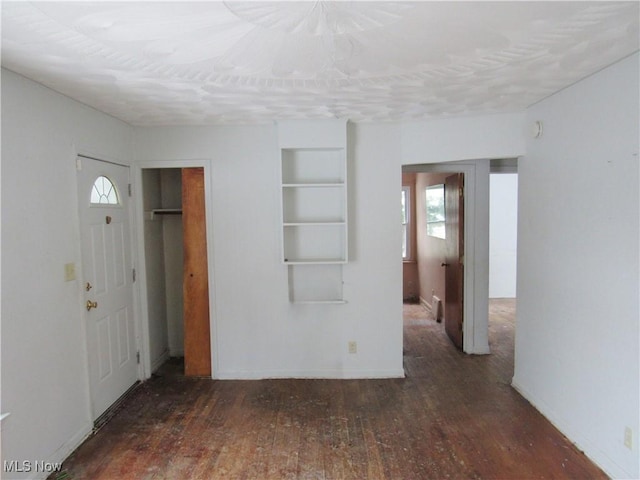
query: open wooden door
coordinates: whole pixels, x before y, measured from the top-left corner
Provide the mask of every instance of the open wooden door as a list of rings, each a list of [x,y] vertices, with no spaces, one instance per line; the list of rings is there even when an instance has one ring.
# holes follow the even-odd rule
[[[461,172],[447,177],[445,181],[445,230],[446,254],[444,266],[446,267],[445,276],[445,331],[457,348],[463,350],[463,292],[464,266],[463,262],[464,248],[464,176]]]
[[[208,276],[206,225],[205,207],[204,168],[183,168],[182,173],[182,199],[183,221],[184,261],[183,293],[184,297],[184,340],[185,376],[211,376],[211,357],[209,311]]]

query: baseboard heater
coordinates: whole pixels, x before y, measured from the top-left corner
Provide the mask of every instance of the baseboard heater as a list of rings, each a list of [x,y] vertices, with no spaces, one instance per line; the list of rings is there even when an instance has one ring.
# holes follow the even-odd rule
[[[442,301],[437,296],[433,295],[432,297],[431,306],[431,310],[433,317],[438,323],[442,323],[443,314]]]

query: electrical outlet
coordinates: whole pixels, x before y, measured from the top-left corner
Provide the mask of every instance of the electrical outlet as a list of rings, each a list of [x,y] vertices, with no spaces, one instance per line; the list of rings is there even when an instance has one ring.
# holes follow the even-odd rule
[[[629,427],[625,427],[624,434],[624,446],[631,450],[632,448],[633,442],[633,438],[632,429]]]
[[[348,350],[350,354],[356,354],[357,352],[357,342],[353,341],[349,341],[348,344]]]
[[[68,263],[64,265],[64,269],[65,281],[67,282],[72,281],[76,279],[75,267],[75,263]]]

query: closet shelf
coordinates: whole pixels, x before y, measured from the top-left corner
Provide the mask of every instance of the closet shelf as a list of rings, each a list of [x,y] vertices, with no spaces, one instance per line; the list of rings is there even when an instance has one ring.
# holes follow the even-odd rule
[[[284,259],[284,263],[288,265],[337,265],[346,264],[347,260],[343,258],[322,258],[314,259],[304,258],[302,259],[298,258]]]
[[[182,209],[180,208],[170,209],[172,208],[163,208],[159,209],[153,209],[149,212],[145,212],[150,220],[154,220],[155,216],[158,215],[181,215],[182,213]]]
[[[304,304],[309,305],[317,304],[318,305],[328,305],[333,304],[340,305],[348,303],[346,300],[338,299],[334,300],[292,300],[291,303],[302,305]]]
[[[283,183],[282,186],[284,188],[340,188],[345,186],[344,182],[340,181],[334,182],[309,183]]]
[[[313,221],[291,222],[284,222],[283,225],[285,227],[294,227],[317,226],[342,226],[347,225],[345,221],[338,220],[336,221]]]

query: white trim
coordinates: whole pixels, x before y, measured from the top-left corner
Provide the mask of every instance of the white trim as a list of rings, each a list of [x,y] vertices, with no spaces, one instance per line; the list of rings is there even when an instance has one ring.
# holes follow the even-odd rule
[[[145,216],[143,200],[142,175],[142,169],[193,168],[204,167],[205,197],[205,204],[209,293],[209,312],[212,378],[219,378],[217,374],[219,365],[218,352],[217,312],[215,298],[214,237],[212,217],[213,213],[213,202],[211,193],[213,188],[213,171],[211,159],[186,159],[184,160],[160,160],[139,162],[132,166],[135,179],[134,197],[136,205],[135,218],[136,227],[143,233]],[[153,368],[150,355],[149,316],[147,301],[148,300],[144,236],[140,235],[137,239],[137,249],[139,261],[137,280],[140,298],[140,310],[142,330],[141,355],[141,367],[143,378],[150,378]]]
[[[72,144],[71,146],[73,155],[73,159],[75,162],[78,156],[88,159],[101,161],[127,167],[131,167],[132,163],[121,158],[117,157],[101,152],[95,150],[90,146]]]
[[[403,257],[403,261],[409,261],[413,258],[412,243],[412,237],[411,233],[413,229],[412,215],[413,211],[412,198],[412,193],[413,187],[410,185],[402,185],[402,192],[405,193],[405,213],[406,217],[405,228],[406,256]]]
[[[167,361],[170,357],[169,349],[167,348],[157,359],[152,362],[151,367],[151,371],[152,373],[156,371],[159,367]]]
[[[42,462],[46,464],[62,464],[64,460],[86,440],[91,434],[93,430],[93,424],[89,423],[72,435],[67,442],[66,442],[50,455],[48,459]],[[31,475],[25,478],[36,480],[43,480],[47,478],[51,475],[51,472],[43,471],[39,472],[34,469]]]
[[[478,197],[478,176],[485,168],[488,182],[489,159],[480,159],[472,161],[450,162],[434,164],[404,165],[403,172],[428,173],[463,173],[465,185],[464,204],[465,213],[464,224],[464,259],[463,326],[463,352],[470,354],[490,354],[488,340],[488,218],[486,218],[487,226],[486,238],[480,238],[476,223],[485,220],[480,217]],[[479,264],[484,256],[486,265]],[[488,214],[488,194],[486,209]]]
[[[106,155],[104,160],[100,158],[100,154],[90,153],[86,150],[78,150],[72,145],[74,153],[73,161],[76,163],[75,176],[76,187],[75,191],[76,211],[76,231],[78,246],[78,264],[80,272],[84,272],[82,249],[82,226],[80,210],[82,200],[79,196],[79,178],[82,167],[81,158],[94,162],[98,162],[126,169],[127,173],[127,183],[132,184],[133,167],[128,163]],[[91,387],[90,364],[88,347],[87,320],[87,312],[80,300],[79,305],[81,313],[81,331],[84,339],[83,348],[86,385],[87,411],[88,419],[92,424],[95,416]],[[127,192],[122,192],[122,198],[128,198],[127,206],[129,222],[129,243],[131,268],[136,270],[136,254],[135,243],[137,236],[137,229],[134,220],[134,196],[129,197]],[[137,293],[136,282],[132,281],[131,286],[135,349],[139,351],[141,347],[140,332],[141,328],[137,305],[139,301]],[[89,208],[100,208],[104,207],[113,208],[122,207],[122,202],[116,205],[107,204],[101,205],[88,203]],[[78,282],[79,299],[83,299],[82,282]],[[143,376],[139,365],[136,372],[136,379],[141,380]],[[116,189],[117,185],[113,184]]]
[[[82,289],[81,282],[77,282],[78,286],[78,295],[77,293],[80,324],[80,331],[82,338],[81,346],[82,352],[84,374],[85,408],[86,421],[91,422],[93,417],[91,394],[91,386],[89,362],[89,355],[87,343],[87,329],[86,310],[82,305]],[[83,258],[82,253],[82,241],[80,211],[80,201],[78,188],[79,180],[79,169],[75,170],[75,182],[76,188],[74,189],[75,201],[75,232],[77,248],[77,272],[84,272]],[[83,155],[74,148],[73,157],[73,162],[77,165],[78,156]],[[134,294],[134,309],[135,307],[135,292]]]
[[[252,380],[275,379],[329,379],[333,380],[346,379],[372,379],[405,378],[405,373],[403,369],[380,370],[358,370],[330,369],[324,370],[302,370],[298,371],[284,370],[226,370],[218,373],[217,378],[223,380]]]
[[[128,169],[129,183],[133,184],[133,175],[134,169],[131,162],[102,152],[95,151],[89,146],[71,143],[71,158],[75,165],[76,178],[75,179],[76,187],[74,192],[76,209],[75,222],[75,232],[78,249],[77,255],[78,261],[78,271],[84,271],[82,256],[82,239],[80,213],[80,199],[78,195],[78,175],[82,167],[80,158],[109,163]],[[91,396],[91,386],[87,332],[86,309],[78,301],[80,311],[82,342],[85,375],[86,417],[92,428],[93,410],[93,404]],[[137,224],[134,220],[135,208],[135,197],[131,196],[128,201],[131,263],[132,268],[136,269],[138,259],[135,245],[138,234]],[[141,349],[141,319],[139,312],[140,297],[136,282],[132,282],[134,321],[134,333],[137,351]],[[81,282],[78,282],[78,298],[82,299],[83,295]],[[138,365],[137,380],[143,380],[142,369]],[[67,453],[65,457],[79,445],[79,443]]]
[[[526,389],[522,387],[515,377],[512,380],[511,386],[521,395],[556,428],[564,435],[580,450],[590,459],[595,463],[611,478],[631,479],[635,477],[613,460],[604,452],[570,425],[562,421],[560,417],[545,403],[532,394]]]
[[[426,309],[427,309],[429,313],[433,315],[432,308],[431,304],[424,299],[424,298],[420,296],[419,299],[420,305]]]

